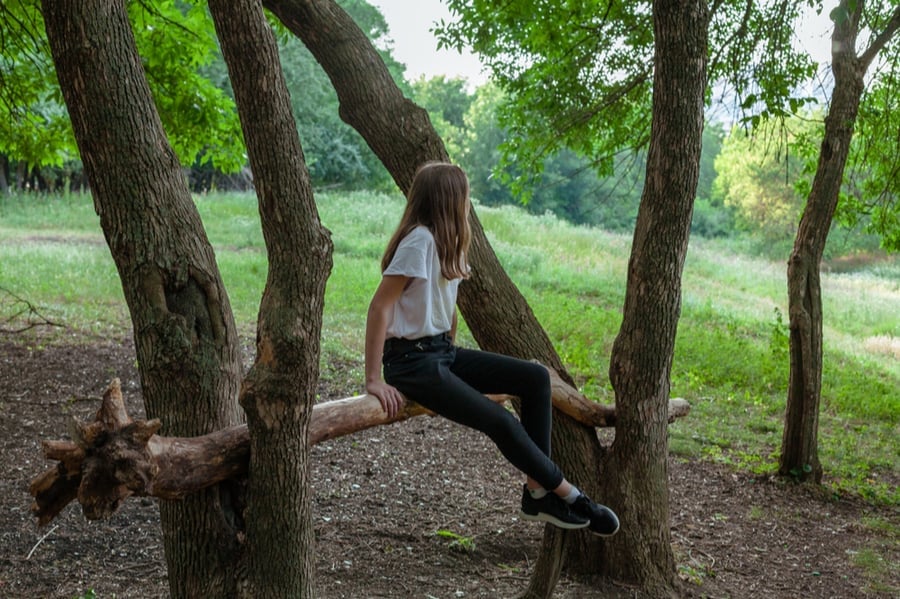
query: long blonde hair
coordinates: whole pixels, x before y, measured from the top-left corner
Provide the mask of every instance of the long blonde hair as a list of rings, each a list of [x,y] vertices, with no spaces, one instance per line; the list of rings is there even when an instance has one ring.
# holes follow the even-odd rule
[[[457,165],[441,162],[428,162],[418,168],[407,197],[407,204],[399,225],[388,244],[381,263],[382,271],[389,266],[402,239],[418,226],[426,226],[434,237],[442,274],[447,279],[468,278],[466,259],[471,237],[468,221],[469,201],[469,183],[464,171]]]

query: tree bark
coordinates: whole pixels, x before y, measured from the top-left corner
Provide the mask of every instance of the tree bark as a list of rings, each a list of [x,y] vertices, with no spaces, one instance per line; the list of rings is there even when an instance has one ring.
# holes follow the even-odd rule
[[[243,383],[239,400],[247,415],[250,444],[246,521],[245,566],[239,593],[247,597],[314,597],[314,532],[311,520],[311,498],[308,431],[319,378],[320,341],[325,284],[331,269],[332,247],[329,235],[320,222],[281,67],[276,42],[259,0],[210,0],[209,5],[233,87],[256,188],[269,268],[258,317],[255,362]]]
[[[617,431],[606,465],[605,499],[620,515],[623,533],[611,538],[607,566],[609,573],[619,580],[633,584],[651,596],[673,595],[676,581],[669,522],[666,412],[673,352],[681,301],[681,276],[688,243],[693,204],[698,179],[706,84],[708,10],[704,0],[656,0],[653,4],[655,43],[652,124],[645,183],[635,229],[629,266],[623,321],[613,346],[609,375],[616,393]]]
[[[364,33],[347,13],[334,0],[264,0],[263,4],[293,33],[302,40],[329,77],[339,97],[341,118],[360,133],[384,165],[402,191],[408,190],[418,167],[427,160],[448,160],[448,155],[442,141],[433,129],[426,111],[403,96],[380,56]]]
[[[165,433],[182,436],[200,435],[240,423],[241,415],[237,400],[241,370],[236,330],[228,300],[215,260],[177,159],[166,138],[147,84],[122,0],[85,0],[69,2],[42,1],[46,30],[59,79],[104,234],[117,267],[133,323],[137,355],[147,415],[161,419]],[[235,497],[229,485],[220,485],[191,496],[186,501],[161,503],[162,524],[170,587],[172,597],[229,596],[235,594],[231,575],[239,548],[233,524],[236,518]]]
[[[374,47],[350,17],[332,0],[264,0],[264,5],[301,39],[330,77],[339,97],[341,118],[360,133],[391,174],[400,189],[406,192],[419,165],[429,160],[448,160],[448,155],[442,141],[433,128],[426,112],[403,96]],[[473,268],[473,276],[460,287],[459,308],[481,349],[542,362],[558,372],[568,383],[572,382],[552,344],[526,301],[499,263],[473,209],[471,216],[473,239],[469,261]],[[598,495],[602,449],[594,430],[556,413],[553,430],[554,457],[570,480],[592,495]],[[570,564],[579,571],[599,572],[601,540],[587,534],[565,535],[571,542],[566,546],[554,537],[564,534],[551,526],[545,529],[545,543],[532,579],[537,588],[528,591],[536,596],[549,596],[558,579],[559,565],[549,563],[561,559],[561,550],[566,547]]]
[[[900,27],[900,7],[896,8],[884,31],[872,38],[870,46],[858,57],[856,51],[859,22],[865,7],[865,1],[854,2],[843,0],[836,14],[847,16],[836,20],[832,40],[832,68],[834,75],[834,86],[816,171],[788,264],[787,273],[790,339],[790,369],[786,410],[779,469],[781,475],[820,482],[823,472],[818,456],[818,418],[822,387],[823,353],[823,323],[820,272],[821,261],[837,203],[864,87],[864,76],[873,59]]]
[[[41,527],[53,520],[68,503],[77,498],[87,519],[100,519],[112,515],[123,500],[132,495],[179,499],[225,480],[241,480],[251,468],[251,432],[246,425],[238,425],[196,437],[164,437],[157,435],[159,420],[133,421],[126,412],[119,381],[115,378],[105,392],[94,422],[73,424],[72,432],[73,441],[47,441],[43,443],[44,456],[60,463],[35,478],[29,488],[34,500],[32,512]],[[316,404],[313,408],[308,440],[310,445],[377,426],[391,424],[424,414],[435,415],[416,403],[409,401],[395,417],[387,417],[377,398],[369,394]],[[591,402],[551,373],[555,405],[563,411],[578,416],[587,426],[611,426],[615,419],[614,409]],[[669,421],[686,416],[690,408],[686,401],[677,398],[670,401]],[[507,395],[488,396],[499,404],[515,399]]]
[[[4,154],[0,154],[0,194],[4,195],[8,195],[10,191],[9,184],[9,162],[8,157]]]

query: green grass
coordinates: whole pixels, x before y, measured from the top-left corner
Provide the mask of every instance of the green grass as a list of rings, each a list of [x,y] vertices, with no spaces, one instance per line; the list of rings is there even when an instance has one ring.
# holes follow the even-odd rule
[[[883,594],[887,596],[897,596],[900,590],[896,583],[896,573],[900,564],[896,560],[891,541],[899,538],[900,531],[897,525],[886,520],[866,517],[862,521],[862,526],[873,533],[871,541],[864,546],[851,552],[851,563],[857,568],[861,570],[868,583],[868,588],[871,592]]]
[[[691,401],[691,415],[671,425],[670,446],[676,456],[714,460],[755,472],[771,472],[778,461],[788,372],[786,260],[771,261],[743,254],[733,242],[693,239],[684,268],[682,309],[672,370],[672,394]],[[828,484],[835,493],[851,493],[879,503],[900,503],[896,482],[900,466],[900,319],[900,260],[894,259],[855,273],[823,273],[825,364],[819,433],[820,453]],[[567,224],[551,216],[530,216],[520,209],[477,207],[478,214],[497,255],[547,331],[571,374],[589,397],[608,403],[614,399],[607,375],[612,344],[621,321],[631,237]],[[109,335],[131,333],[120,284],[89,196],[75,194],[63,197],[28,196],[0,198],[0,287],[31,303],[43,316],[76,331]],[[323,363],[361,364],[366,307],[379,278],[380,255],[402,212],[403,197],[360,192],[318,194],[321,221],[332,233],[335,250],[333,271],[327,286],[323,330]],[[197,196],[196,203],[213,244],[241,334],[251,339],[266,275],[266,260],[254,197],[244,194]],[[0,324],[22,305],[0,292]],[[472,343],[463,323],[462,341]]]

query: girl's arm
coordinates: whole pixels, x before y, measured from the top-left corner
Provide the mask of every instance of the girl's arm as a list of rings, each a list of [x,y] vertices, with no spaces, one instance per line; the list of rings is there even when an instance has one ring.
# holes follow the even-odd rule
[[[452,317],[451,329],[450,332],[451,343],[455,344],[457,329],[458,319],[457,317],[458,311],[455,306]]]
[[[377,397],[388,417],[395,417],[404,401],[402,394],[394,387],[384,382],[382,376],[382,359],[386,330],[394,308],[410,278],[399,275],[386,275],[382,279],[370,303],[367,315],[365,351],[365,377],[366,391]]]

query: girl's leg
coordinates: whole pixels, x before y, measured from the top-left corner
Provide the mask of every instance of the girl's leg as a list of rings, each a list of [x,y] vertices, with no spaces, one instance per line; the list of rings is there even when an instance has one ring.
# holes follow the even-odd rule
[[[455,348],[447,352],[428,352],[414,355],[397,364],[392,363],[385,368],[385,380],[410,399],[449,419],[484,433],[492,439],[506,459],[518,469],[538,482],[543,488],[554,489],[562,483],[563,477],[558,467],[549,458],[549,378],[547,384],[547,417],[531,417],[530,431],[504,407],[485,397],[484,393],[469,384],[454,372],[458,354],[468,351]],[[494,354],[485,354],[483,380],[492,372],[497,376],[513,374],[508,368],[489,358]],[[525,386],[517,385],[512,389],[507,385],[504,390],[488,384],[488,392],[523,393]],[[464,356],[465,371],[471,374],[478,369],[472,365],[472,356]],[[547,420],[546,427],[539,422]]]
[[[545,455],[551,456],[551,436],[552,410],[550,378],[546,368],[540,364],[493,353],[459,348],[450,370],[467,384],[483,394],[510,394],[520,398],[521,424],[529,436]]]
[[[581,491],[564,478],[560,484],[555,488],[549,490],[560,497],[564,498],[572,496],[574,491],[576,496]],[[531,491],[542,489],[545,488],[538,482],[531,477],[527,477],[526,482],[526,487]]]
[[[493,354],[471,353],[453,347],[443,351],[408,352],[398,359],[391,356],[385,362],[385,379],[410,399],[447,418],[485,433],[492,439],[507,460],[526,475],[535,487],[552,490],[551,495],[542,490],[535,493],[523,488],[521,515],[524,519],[549,522],[566,529],[575,529],[589,526],[591,517],[576,512],[566,499],[565,489],[569,494],[578,491],[566,482],[559,469],[549,458],[550,397],[549,378],[543,367]],[[486,392],[514,393],[523,400],[523,415],[529,407],[529,430],[504,407],[490,400],[454,372],[458,368],[475,382],[482,384]],[[456,361],[458,351],[463,353],[462,362]]]
[[[518,396],[521,401],[521,424],[534,442],[549,458],[551,444],[552,404],[550,378],[547,370],[543,365],[489,352],[459,348],[451,371],[472,387],[483,393],[504,393]],[[565,479],[556,487],[545,487],[529,475],[525,485],[530,489],[545,488],[561,497],[567,497],[579,491]]]

